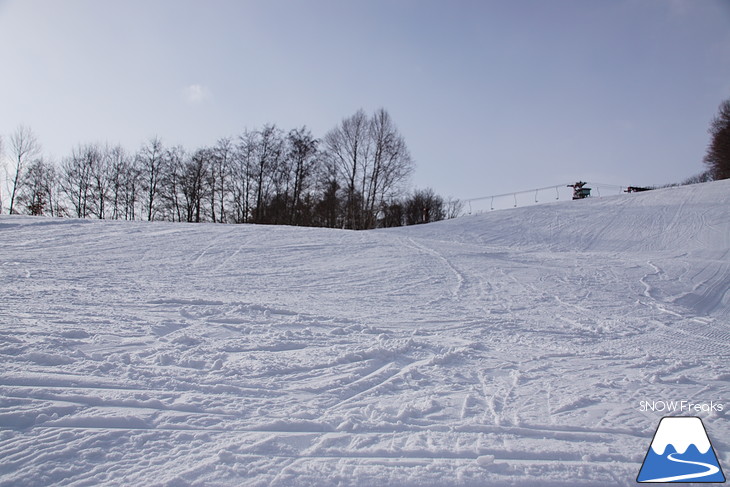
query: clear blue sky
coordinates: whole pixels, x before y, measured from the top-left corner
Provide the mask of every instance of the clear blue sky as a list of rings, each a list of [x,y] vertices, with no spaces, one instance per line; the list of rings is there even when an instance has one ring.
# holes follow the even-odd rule
[[[404,135],[417,165],[413,186],[430,186],[443,195],[467,198],[550,185],[580,179],[623,185],[674,183],[703,170],[701,163],[709,138],[706,130],[722,99],[730,98],[730,0],[524,0],[478,1],[378,0],[144,1],[0,0],[0,133],[5,139],[21,122],[35,130],[46,155],[58,161],[80,143],[101,142],[120,143],[132,152],[152,136],[193,149],[272,121],[285,130],[306,124],[318,137],[361,107],[369,112],[385,106]]]

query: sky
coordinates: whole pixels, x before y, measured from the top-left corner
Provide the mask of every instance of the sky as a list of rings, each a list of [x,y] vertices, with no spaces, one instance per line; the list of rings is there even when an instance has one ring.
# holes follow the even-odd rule
[[[81,143],[119,143],[132,153],[153,136],[159,136],[166,145],[181,145],[190,150],[273,123],[285,130],[307,125],[318,138],[361,108],[370,113],[381,107],[389,112],[406,141],[416,165],[411,187],[431,187],[441,195],[464,199],[584,180],[625,186],[675,183],[700,172],[709,137],[707,129],[722,100],[730,98],[730,3],[726,0],[485,0],[477,1],[391,0],[256,0],[246,1],[200,0],[0,0],[0,131],[8,154],[8,138],[20,123],[33,128],[47,159],[60,161]]]

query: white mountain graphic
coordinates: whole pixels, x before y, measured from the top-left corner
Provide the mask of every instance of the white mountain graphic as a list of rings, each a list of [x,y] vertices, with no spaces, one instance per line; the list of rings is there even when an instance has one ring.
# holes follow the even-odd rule
[[[667,417],[662,419],[652,442],[651,447],[657,455],[663,455],[667,445],[672,444],[679,454],[685,453],[688,447],[693,444],[696,446],[700,453],[704,454],[711,448],[711,444],[699,417]]]

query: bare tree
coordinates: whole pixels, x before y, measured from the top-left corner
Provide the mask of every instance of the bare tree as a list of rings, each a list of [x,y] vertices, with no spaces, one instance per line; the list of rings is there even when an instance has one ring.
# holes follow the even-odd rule
[[[140,168],[142,172],[142,179],[143,189],[146,191],[144,205],[147,212],[147,218],[150,222],[154,219],[157,211],[156,205],[159,194],[159,187],[162,175],[164,160],[164,149],[161,141],[157,136],[144,144],[138,152],[136,157]]]
[[[370,135],[372,142],[373,157],[371,171],[367,176],[367,184],[363,190],[366,197],[365,222],[365,228],[375,228],[377,210],[389,197],[393,196],[399,185],[409,177],[413,170],[413,163],[404,139],[395,126],[388,112],[381,108],[373,116],[370,123]]]
[[[345,226],[344,214],[343,210],[347,204],[340,197],[340,188],[336,178],[330,177],[323,180],[322,185],[322,190],[320,198],[314,206],[313,213],[313,225],[331,228],[340,228]]]
[[[362,196],[358,183],[363,180],[370,153],[369,124],[367,116],[363,110],[358,110],[354,115],[341,121],[339,125],[325,135],[324,139],[326,162],[337,175],[337,179],[342,182],[342,186],[346,193],[346,208],[345,227],[353,229],[361,228]]]
[[[124,207],[126,220],[136,220],[138,214],[137,210],[140,205],[143,191],[142,170],[137,159],[133,157],[127,160],[128,171],[124,180]]]
[[[91,186],[92,196],[91,213],[100,219],[105,219],[107,211],[107,204],[110,199],[112,188],[112,178],[111,157],[112,149],[108,146],[103,147],[95,146],[90,146],[94,156],[91,160]]]
[[[211,171],[212,175],[211,180],[211,204],[213,221],[216,222],[216,205],[218,213],[218,221],[224,224],[227,220],[226,215],[226,206],[230,193],[230,184],[231,168],[234,160],[235,148],[230,138],[223,138],[218,140],[216,145],[213,149],[213,155]]]
[[[405,215],[405,211],[404,206],[400,199],[394,198],[393,199],[383,204],[381,207],[379,222],[381,227],[396,227],[404,225]]]
[[[10,202],[9,211],[11,214],[15,212],[15,200],[25,166],[35,157],[40,153],[40,146],[35,136],[30,128],[23,125],[20,125],[10,138],[11,154],[14,166],[13,173],[10,178],[11,179]]]
[[[416,190],[405,202],[405,220],[406,225],[411,225],[438,221],[444,219],[445,215],[443,199],[430,188],[422,190]]]
[[[387,200],[395,194],[401,184],[406,182],[413,169],[413,163],[404,139],[399,133],[387,111],[380,109],[370,118],[361,110],[343,121],[324,137],[324,152],[327,163],[336,174],[341,187],[346,191],[346,227],[355,229],[372,228],[376,225],[377,215]]]
[[[202,203],[205,197],[205,185],[211,157],[210,150],[206,149],[199,149],[193,155],[184,165],[184,171],[181,180],[182,190],[184,197],[184,207],[186,215],[187,222],[200,222],[202,217]]]
[[[709,131],[712,138],[705,157],[704,161],[711,172],[713,177],[717,180],[730,178],[730,98],[721,103],[717,114],[711,123]]]
[[[251,219],[252,197],[254,184],[254,168],[258,142],[256,133],[251,131],[246,131],[239,137],[239,141],[234,154],[234,160],[231,167],[232,173],[232,192],[234,211],[234,220],[238,223],[248,223]]]
[[[54,201],[56,181],[56,174],[55,167],[51,164],[47,163],[42,159],[37,159],[27,165],[19,186],[16,202],[26,208],[31,215],[42,215],[47,214],[54,215]]]
[[[92,192],[93,178],[92,173],[94,165],[99,157],[99,152],[97,147],[93,145],[80,146],[72,151],[72,155],[64,160],[61,166],[60,185],[62,190],[66,195],[73,208],[77,218],[87,218],[91,213],[92,200],[93,196]]]
[[[47,214],[51,216],[60,217],[68,216],[66,207],[62,201],[62,193],[60,185],[60,174],[57,165],[51,162],[47,162],[46,187],[48,202],[48,210]]]
[[[274,125],[266,125],[262,130],[258,132],[258,139],[257,150],[255,154],[255,160],[254,173],[256,197],[256,205],[254,209],[254,222],[259,223],[265,222],[265,206],[270,195],[270,191],[274,180],[271,176],[277,171],[281,160],[283,149],[283,141],[281,130]]]
[[[305,126],[300,129],[295,129],[290,131],[287,137],[287,169],[291,175],[291,206],[288,210],[290,224],[299,225],[306,224],[304,220],[305,204],[304,206],[305,195],[308,190],[318,162],[318,141]]]
[[[106,149],[108,186],[108,202],[111,206],[110,210],[112,219],[134,220],[136,216],[136,208],[138,201],[141,183],[140,178],[141,173],[136,159],[129,156],[122,146],[119,145]]]
[[[109,202],[111,206],[111,219],[129,219],[129,210],[127,202],[128,198],[127,192],[131,182],[137,177],[131,161],[125,150],[120,145],[116,145],[108,150],[109,179],[110,193]]]
[[[161,196],[165,203],[165,211],[169,213],[171,221],[183,221],[181,196],[182,188],[182,180],[184,176],[185,166],[185,160],[187,156],[183,147],[178,145],[170,148],[165,151],[164,160],[164,165],[161,178]]]
[[[461,200],[449,197],[444,201],[444,215],[446,219],[451,219],[459,217],[463,212],[465,204]]]

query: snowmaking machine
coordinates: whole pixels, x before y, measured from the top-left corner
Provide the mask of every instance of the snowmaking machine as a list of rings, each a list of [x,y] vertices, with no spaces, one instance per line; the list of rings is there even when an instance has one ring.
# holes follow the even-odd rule
[[[572,200],[583,199],[589,197],[591,192],[591,188],[585,186],[587,182],[578,181],[572,185],[566,185],[569,187],[573,188],[573,193]]]

